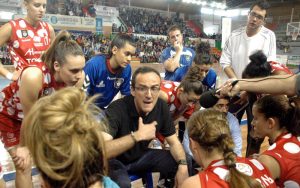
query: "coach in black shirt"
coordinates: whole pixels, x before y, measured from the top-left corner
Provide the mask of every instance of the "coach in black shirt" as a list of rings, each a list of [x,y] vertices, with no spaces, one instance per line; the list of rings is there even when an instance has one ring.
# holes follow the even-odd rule
[[[128,174],[144,174],[147,172],[160,172],[161,177],[172,178],[176,175],[176,182],[180,185],[188,175],[184,150],[175,133],[175,128],[172,121],[167,104],[158,98],[159,94],[161,80],[160,75],[156,70],[149,67],[140,67],[135,72],[132,78],[131,95],[115,101],[110,105],[105,112],[109,122],[109,132],[105,134],[107,157],[112,158],[109,163],[110,167],[110,175],[112,179],[118,183],[120,187],[131,187],[130,180]],[[149,149],[148,146],[151,140],[155,137],[157,131],[164,136],[170,146],[170,150],[165,150]]]

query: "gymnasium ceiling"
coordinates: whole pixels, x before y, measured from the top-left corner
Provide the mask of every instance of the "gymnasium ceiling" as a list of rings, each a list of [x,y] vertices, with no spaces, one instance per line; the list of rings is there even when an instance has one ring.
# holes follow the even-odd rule
[[[182,3],[182,0],[130,0],[130,2],[131,6],[144,7],[153,9],[164,10],[168,10],[168,2],[169,4],[169,10],[173,12],[177,12],[191,14],[198,14],[199,12],[200,6],[198,5],[192,4]],[[227,8],[231,9],[234,8],[246,8],[250,7],[252,3],[256,1],[257,0],[205,0],[209,2],[210,2],[214,1],[222,3],[225,1],[227,6]],[[300,0],[269,0],[268,2],[270,3],[272,7],[279,6],[286,6],[287,4],[291,4],[295,5],[295,3],[300,5]],[[107,1],[106,2],[107,6],[118,6],[120,2],[120,1],[120,0],[109,0]],[[122,1],[124,2],[128,2],[128,0],[121,0]]]
[[[257,0],[247,0],[249,1],[241,0],[226,0],[227,7],[233,8],[242,7],[242,8],[246,7],[250,7],[252,3],[256,1]],[[272,7],[277,6],[283,6],[287,4],[296,3],[300,4],[300,0],[269,0],[268,2],[270,3]]]

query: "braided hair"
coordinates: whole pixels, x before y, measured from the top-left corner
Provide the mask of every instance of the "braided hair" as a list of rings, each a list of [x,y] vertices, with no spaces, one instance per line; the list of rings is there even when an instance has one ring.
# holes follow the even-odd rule
[[[228,122],[225,114],[216,110],[212,109],[205,109],[207,110],[196,111],[191,117],[188,122],[188,127],[189,137],[198,143],[202,148],[208,152],[213,152],[211,151],[216,150],[223,153],[223,157],[225,165],[229,168],[229,173],[226,178],[228,183],[231,188],[241,188],[239,187],[248,188],[259,188],[261,187],[260,183],[253,178],[241,172],[236,169],[236,155],[233,151],[234,147],[234,143],[231,137]]]

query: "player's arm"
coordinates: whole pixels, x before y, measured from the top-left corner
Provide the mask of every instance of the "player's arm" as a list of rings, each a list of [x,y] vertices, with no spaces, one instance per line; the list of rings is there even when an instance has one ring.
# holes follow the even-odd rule
[[[10,39],[12,30],[12,27],[10,23],[6,23],[6,24],[0,27],[0,46],[2,46],[6,44]],[[0,75],[10,80],[13,80],[14,78],[14,77],[13,73],[9,72],[3,65],[1,61],[0,63]]]

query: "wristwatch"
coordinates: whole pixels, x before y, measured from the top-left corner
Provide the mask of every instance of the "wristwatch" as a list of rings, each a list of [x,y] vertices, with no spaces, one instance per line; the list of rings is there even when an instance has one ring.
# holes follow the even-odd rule
[[[178,163],[176,164],[181,165],[187,165],[187,161],[183,159],[176,162]]]

